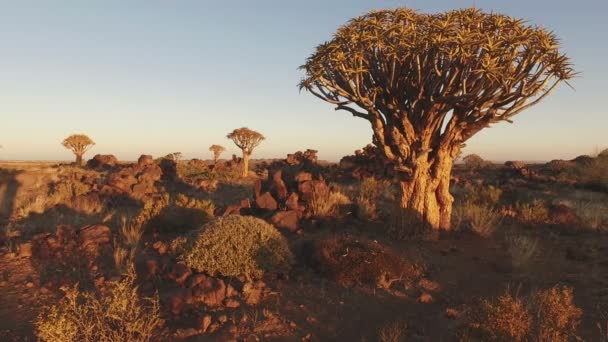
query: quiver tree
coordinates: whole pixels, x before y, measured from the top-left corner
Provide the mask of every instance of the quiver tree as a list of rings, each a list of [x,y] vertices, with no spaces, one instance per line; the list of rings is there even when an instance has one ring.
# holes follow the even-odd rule
[[[299,86],[325,101],[371,123],[374,144],[382,150],[382,155],[394,164],[400,181],[400,207],[435,229],[449,229],[453,198],[449,192],[449,181],[454,159],[466,141],[482,129],[500,121],[510,121],[513,116],[538,103],[554,90],[559,83],[574,76],[569,59],[558,51],[559,43],[555,35],[540,27],[528,26],[521,20],[494,13],[485,13],[477,9],[456,10],[435,14],[421,13],[405,8],[375,11],[352,20],[338,29],[331,40],[319,46],[302,67],[306,74]]]
[[[217,164],[217,162],[223,151],[224,153],[225,149],[223,146],[214,144],[209,147],[209,152],[210,150],[213,154],[214,164]]]
[[[248,168],[249,159],[255,147],[257,147],[265,138],[262,134],[253,130],[252,130],[245,127],[236,129],[227,135],[227,138],[232,140],[235,144],[238,147],[242,150],[242,154],[244,170],[243,171],[243,175],[245,178],[248,174],[249,166]]]
[[[73,152],[76,157],[75,163],[78,165],[82,165],[82,159],[83,155],[95,145],[95,143],[92,139],[85,135],[81,134],[75,134],[71,135],[63,140],[62,145]]]

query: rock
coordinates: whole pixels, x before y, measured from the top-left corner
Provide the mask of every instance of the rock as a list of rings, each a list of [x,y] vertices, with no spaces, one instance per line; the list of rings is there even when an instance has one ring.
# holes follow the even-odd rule
[[[212,316],[208,314],[207,314],[203,316],[201,320],[200,328],[203,333],[206,333],[212,323]]]
[[[174,281],[179,285],[183,285],[186,281],[186,280],[192,273],[191,269],[188,266],[181,262],[174,264],[171,273],[168,274],[168,278]]]
[[[427,304],[433,302],[433,296],[427,293],[423,293],[419,296],[418,301],[421,303]]]
[[[30,242],[27,242],[19,244],[19,256],[28,258],[32,256],[32,243]]]
[[[237,341],[237,337],[238,331],[237,327],[234,323],[230,322],[221,327],[214,336],[217,340],[218,341],[224,341],[228,342]]]
[[[285,229],[289,231],[294,232],[298,230],[298,224],[299,216],[298,212],[294,210],[288,211],[279,211],[274,214],[270,219],[270,223],[274,225],[275,227]]]
[[[117,165],[118,161],[118,159],[113,155],[105,155],[97,154],[91,159],[87,162],[87,167],[94,168],[111,168]]]
[[[552,223],[562,225],[569,225],[575,227],[580,224],[581,220],[573,209],[563,204],[559,204],[549,207],[549,216],[551,219]]]
[[[153,245],[153,248],[161,255],[163,255],[167,253],[168,249],[168,247],[166,243],[162,241],[158,240],[160,241],[156,241]]]
[[[227,308],[232,308],[232,309],[240,307],[240,302],[237,300],[230,298],[228,298],[224,300],[224,306]]]
[[[522,169],[526,167],[526,163],[525,163],[522,161],[508,161],[504,164],[506,168],[513,170],[517,170]]]
[[[281,201],[287,199],[288,193],[287,187],[286,186],[282,178],[282,170],[278,170],[274,172],[272,182],[273,180],[273,186],[275,194],[277,199]]]
[[[162,270],[161,262],[157,257],[149,255],[144,255],[138,257],[135,262],[135,268],[138,278],[146,280],[151,280],[160,274]]]
[[[313,181],[312,174],[308,172],[300,172],[296,175],[295,180],[299,183],[301,183],[307,181]]]
[[[174,288],[165,293],[161,298],[161,300],[169,310],[169,311],[175,315],[180,315],[189,305],[193,303],[193,298],[192,294],[191,289],[181,288]]]
[[[299,199],[298,193],[294,192],[290,194],[285,204],[286,204],[286,207],[290,210],[300,210]]]
[[[140,166],[144,166],[154,164],[154,160],[152,156],[150,155],[141,155],[138,159],[137,163],[139,167]]]
[[[177,339],[187,339],[194,336],[199,335],[200,333],[197,329],[191,328],[180,328],[174,333],[174,337]]]
[[[210,277],[206,277],[199,282],[196,286],[192,287],[192,293],[195,301],[203,303],[208,306],[215,307],[221,305],[223,300],[226,298],[226,286],[223,280],[216,278]]]
[[[272,211],[277,210],[278,206],[277,202],[276,201],[269,192],[265,192],[256,199],[256,204],[258,208],[263,209],[271,210]]]
[[[80,249],[84,251],[88,254],[95,257],[100,255],[101,249],[105,244],[111,248],[112,234],[110,228],[106,226],[102,225],[89,225],[91,226],[86,226],[80,229],[78,233],[78,238]]]
[[[251,283],[246,283],[243,288],[243,294],[245,298],[246,304],[254,306],[260,303],[260,302],[262,298],[262,294],[263,288],[259,288],[255,286]]]

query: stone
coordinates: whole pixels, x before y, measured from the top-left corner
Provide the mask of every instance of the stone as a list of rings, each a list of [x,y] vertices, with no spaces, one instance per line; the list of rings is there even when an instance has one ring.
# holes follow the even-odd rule
[[[200,334],[200,333],[197,329],[191,328],[179,328],[174,334],[174,338],[181,340],[190,338]]]
[[[272,211],[277,210],[278,206],[277,202],[276,201],[269,192],[265,192],[256,199],[256,204],[258,208],[263,209],[271,210]]]
[[[98,256],[100,253],[102,245],[110,245],[112,241],[112,234],[110,228],[106,226],[102,225],[91,225],[83,227],[79,230],[78,234],[78,238],[80,249],[93,256]]]
[[[168,275],[168,278],[174,281],[179,285],[183,285],[186,281],[187,278],[191,276],[192,272],[190,268],[188,266],[181,262],[179,262],[174,265],[171,271]]]
[[[291,232],[294,232],[298,230],[298,225],[299,215],[297,211],[293,210],[287,211],[279,211],[274,214],[270,219],[270,223],[274,225],[275,227],[285,229]]]
[[[94,168],[111,168],[117,165],[118,161],[118,159],[113,155],[105,155],[97,154],[91,159],[87,162],[87,167]]]
[[[191,289],[195,301],[203,303],[208,306],[215,307],[220,306],[226,297],[226,286],[223,280],[216,278],[211,277],[207,277]]]
[[[287,208],[290,210],[298,210],[300,209],[299,202],[299,197],[297,193],[296,192],[292,192],[287,199],[286,203],[285,203]]]
[[[154,278],[160,274],[162,270],[161,261],[157,257],[149,255],[145,255],[137,258],[135,262],[135,269],[139,279],[150,280]]]
[[[418,301],[421,303],[425,304],[432,303],[433,301],[433,296],[427,293],[423,293],[419,296]]]
[[[295,180],[299,183],[300,183],[313,180],[312,175],[311,173],[307,172],[300,172],[296,175]]]
[[[276,170],[273,174],[272,178],[274,191],[277,199],[280,201],[287,199],[288,193],[287,187],[286,187],[285,183],[282,178],[282,174],[281,170]]]
[[[200,327],[201,331],[204,333],[208,332],[210,325],[211,327],[212,321],[212,316],[208,314],[207,314],[202,317]]]
[[[224,300],[224,306],[227,308],[232,308],[232,309],[240,307],[240,303],[238,300],[230,298],[228,298]]]
[[[19,244],[19,256],[22,257],[28,258],[32,256],[32,243],[30,242],[27,242]]]
[[[193,298],[191,289],[181,288],[173,288],[168,291],[161,296],[161,300],[169,310],[169,311],[175,315],[180,315],[189,305],[193,303]]]
[[[150,155],[141,155],[138,159],[137,163],[139,167],[140,166],[144,166],[154,164],[154,160],[152,156]]]

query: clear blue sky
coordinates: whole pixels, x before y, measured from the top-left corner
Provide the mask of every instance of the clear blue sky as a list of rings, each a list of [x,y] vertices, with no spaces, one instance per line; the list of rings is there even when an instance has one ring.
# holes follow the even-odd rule
[[[229,148],[228,154],[238,152],[225,136],[231,129],[246,126],[264,133],[267,139],[254,154],[259,157],[281,157],[287,153],[308,148],[318,149],[321,159],[336,160],[371,141],[371,130],[367,122],[333,110],[331,106],[304,92],[299,94],[297,85],[302,75],[298,68],[317,45],[329,39],[336,29],[350,18],[374,9],[406,6],[430,12],[474,6],[523,18],[554,30],[582,77],[571,82],[576,90],[563,86],[543,103],[515,117],[514,124],[503,123],[482,132],[470,140],[465,153],[475,153],[492,160],[543,160],[574,157],[608,145],[608,119],[605,106],[608,75],[606,64],[608,53],[608,0],[555,1],[551,0],[501,1],[360,0],[252,1],[41,1],[0,1],[0,145],[0,159],[71,159],[71,154],[60,145],[62,138],[72,133],[85,132],[98,143],[90,153],[112,153],[123,159],[133,159],[142,153],[161,155],[181,150],[187,158],[209,158],[208,146],[216,142]]]

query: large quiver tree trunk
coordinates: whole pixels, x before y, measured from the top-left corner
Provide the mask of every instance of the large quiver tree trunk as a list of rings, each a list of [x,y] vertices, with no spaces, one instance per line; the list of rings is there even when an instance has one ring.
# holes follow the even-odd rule
[[[399,176],[399,196],[395,214],[395,221],[392,230],[396,237],[403,238],[423,234],[429,232],[447,231],[451,230],[451,218],[453,198],[449,190],[453,158],[449,155],[442,155],[437,157],[432,164],[425,162],[418,162],[410,174]]]

